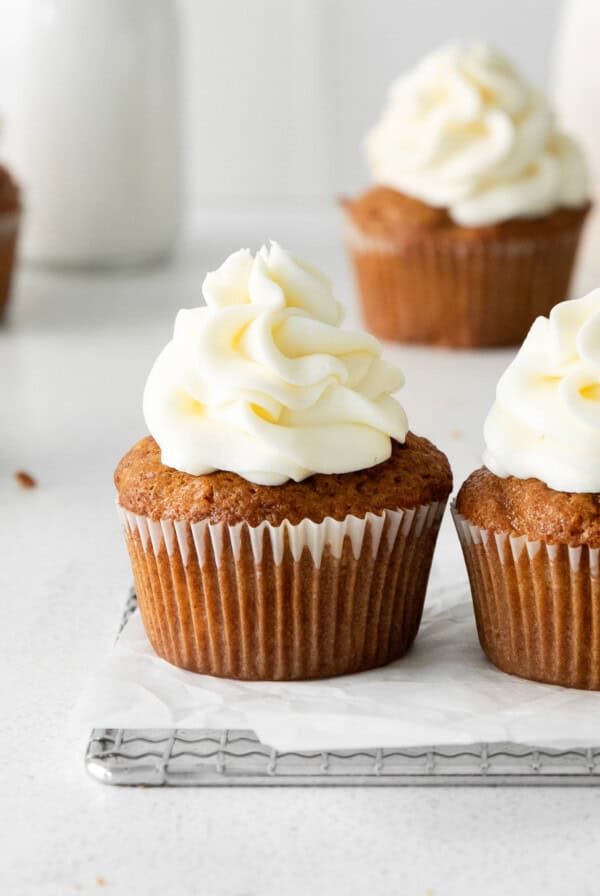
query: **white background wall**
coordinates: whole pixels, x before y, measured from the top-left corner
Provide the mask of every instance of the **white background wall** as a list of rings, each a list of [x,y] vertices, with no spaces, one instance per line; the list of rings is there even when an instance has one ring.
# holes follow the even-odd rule
[[[179,4],[182,26],[182,52],[186,212],[192,227],[208,209],[320,207],[339,193],[354,191],[367,181],[361,146],[364,133],[378,117],[390,82],[424,53],[451,39],[484,37],[506,51],[533,80],[543,86],[551,86],[557,29],[563,0],[163,0]],[[4,27],[25,0],[0,0],[0,115],[11,107],[7,99],[18,89],[7,68],[9,29]],[[572,7],[600,7],[600,0],[567,0]],[[591,48],[581,58],[593,57],[598,43],[596,35]]]
[[[428,50],[452,38],[485,37],[508,52],[535,82],[546,85],[551,77],[555,34],[560,12],[561,0],[181,0],[183,22],[187,191],[193,214],[207,207],[241,207],[270,204],[290,206],[323,203],[333,195],[358,188],[366,179],[360,140],[381,109],[386,88],[394,77]]]

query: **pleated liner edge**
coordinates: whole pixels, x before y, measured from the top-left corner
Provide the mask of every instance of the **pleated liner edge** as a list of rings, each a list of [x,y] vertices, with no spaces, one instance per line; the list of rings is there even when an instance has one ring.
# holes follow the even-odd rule
[[[452,513],[465,559],[470,582],[479,639],[485,655],[501,670],[528,679],[570,687],[600,690],[600,549],[554,544],[486,530],[471,523],[452,506]]]
[[[525,237],[452,241],[435,233],[413,234],[395,241],[362,233],[347,213],[345,222],[346,240],[353,265],[366,323],[372,332],[384,339],[459,347],[515,345],[522,341],[534,319],[540,315],[547,315],[553,306],[567,297],[585,212],[581,218],[556,232]]]
[[[329,677],[378,667],[402,656],[410,648],[419,627],[434,548],[446,501],[403,511],[387,510],[381,515],[369,514],[363,519],[348,515],[343,522],[328,518],[317,524],[307,520],[295,526],[286,521],[277,527],[264,523],[257,527],[164,520],[156,522],[119,508],[131,561],[142,619],[151,643],[158,655],[174,665],[197,672],[244,680],[294,680]]]

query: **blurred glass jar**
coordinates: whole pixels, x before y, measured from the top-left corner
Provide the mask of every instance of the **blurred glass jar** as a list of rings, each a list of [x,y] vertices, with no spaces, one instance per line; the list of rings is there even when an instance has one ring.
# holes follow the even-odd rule
[[[181,196],[179,34],[177,8],[173,0],[1,0],[2,21],[3,85],[0,102],[8,120],[5,156],[23,185],[27,207],[22,246],[24,258],[39,264],[85,268],[129,266],[158,262],[172,254],[179,231]]]
[[[600,118],[598,114],[598,98],[600,94],[600,55],[598,51],[598,38],[600,34],[600,3],[596,0],[564,0],[558,29],[555,65],[555,81],[556,107],[561,128],[579,141],[585,153],[591,176],[592,213],[585,229],[580,273],[578,277],[578,288],[583,293],[598,285],[600,274],[600,260],[597,249],[600,238]]]

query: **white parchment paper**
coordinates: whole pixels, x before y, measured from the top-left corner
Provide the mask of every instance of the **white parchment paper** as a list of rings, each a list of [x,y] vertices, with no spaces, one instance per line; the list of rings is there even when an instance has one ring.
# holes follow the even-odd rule
[[[430,591],[419,635],[410,655],[382,669],[323,681],[283,683],[273,682],[240,682],[217,679],[177,669],[157,657],[147,639],[137,612],[130,620],[103,666],[91,680],[76,715],[92,727],[125,728],[236,728],[254,730],[262,742],[280,750],[330,749],[459,744],[508,741],[546,747],[593,746],[600,744],[600,694],[533,683],[500,672],[486,660],[478,644],[472,608],[466,584]]]

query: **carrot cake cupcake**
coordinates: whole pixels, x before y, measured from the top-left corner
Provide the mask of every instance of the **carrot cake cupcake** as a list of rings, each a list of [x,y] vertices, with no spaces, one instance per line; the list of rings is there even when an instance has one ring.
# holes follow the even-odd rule
[[[600,690],[600,289],[584,298],[558,304],[547,317],[535,322],[517,356],[500,379],[495,402],[485,423],[485,467],[470,475],[458,494],[454,515],[469,574],[479,637],[484,652],[501,670],[527,678],[572,687]]]
[[[0,320],[2,319],[6,310],[10,296],[13,272],[15,264],[16,249],[21,210],[20,193],[18,187],[7,169],[0,164]]]
[[[393,85],[382,118],[366,138],[366,153],[375,186],[359,198],[343,200],[347,239],[368,327],[381,338],[461,347],[519,344],[535,318],[566,298],[582,227],[589,208],[588,174],[578,145],[557,129],[549,102],[500,54],[480,42],[445,47],[429,55]]]
[[[240,679],[310,679],[377,667],[400,657],[410,648],[418,630],[437,531],[453,481],[446,457],[427,440],[409,432],[405,410],[391,394],[403,385],[402,373],[381,358],[380,344],[369,334],[341,329],[342,312],[324,275],[273,243],[253,256],[246,249],[235,253],[203,281],[204,307],[178,312],[173,337],[152,367],[144,393],[144,414],[151,435],[138,442],[117,465],[115,480],[142,618],[149,638],[158,654],[173,664],[198,672]]]

